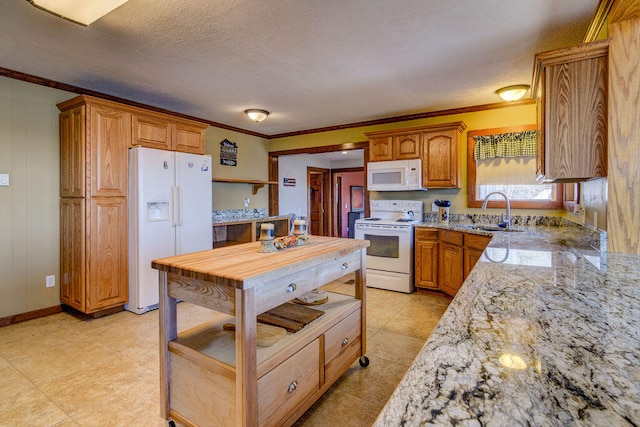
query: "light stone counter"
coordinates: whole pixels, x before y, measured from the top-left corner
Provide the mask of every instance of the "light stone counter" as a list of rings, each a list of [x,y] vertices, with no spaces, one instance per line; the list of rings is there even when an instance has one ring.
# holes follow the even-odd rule
[[[576,425],[611,426],[640,425],[640,256],[608,253],[597,248],[606,241],[597,233],[563,220],[557,227],[533,226],[525,221],[515,227],[526,231],[495,234],[483,256],[471,273],[376,421],[376,426],[455,425],[474,426],[566,426]],[[419,227],[440,227],[480,234],[487,232],[465,229],[456,224],[444,225],[422,223]]]

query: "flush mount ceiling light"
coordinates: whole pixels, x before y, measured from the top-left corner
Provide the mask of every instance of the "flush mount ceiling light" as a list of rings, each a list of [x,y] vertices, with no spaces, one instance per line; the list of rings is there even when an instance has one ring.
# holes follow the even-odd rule
[[[90,24],[128,1],[129,0],[28,0],[33,6],[59,17],[84,26],[88,26]]]
[[[526,93],[529,89],[530,85],[513,85],[498,89],[496,92],[504,101],[515,101],[521,99]]]
[[[258,123],[266,119],[266,117],[270,114],[268,111],[260,109],[248,109],[244,111],[247,116],[252,120]]]

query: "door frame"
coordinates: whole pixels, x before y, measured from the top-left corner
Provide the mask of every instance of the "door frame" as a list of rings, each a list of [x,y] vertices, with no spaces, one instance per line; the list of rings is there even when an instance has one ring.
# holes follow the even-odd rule
[[[311,222],[311,206],[310,183],[310,176],[313,174],[318,174],[322,175],[322,211],[321,215],[322,219],[321,236],[330,236],[331,226],[331,208],[330,210],[331,202],[331,170],[326,168],[322,168],[307,166],[307,216]]]
[[[274,182],[279,182],[279,177],[278,160],[279,156],[298,154],[312,154],[363,149],[364,167],[364,182],[365,190],[367,187],[367,163],[369,156],[369,145],[368,141],[361,141],[363,142],[346,143],[324,146],[268,152],[268,180]],[[269,185],[269,215],[279,215],[279,185]],[[365,199],[365,217],[369,217],[369,194],[366,190],[364,193]],[[335,206],[335,201],[331,199],[330,205]]]

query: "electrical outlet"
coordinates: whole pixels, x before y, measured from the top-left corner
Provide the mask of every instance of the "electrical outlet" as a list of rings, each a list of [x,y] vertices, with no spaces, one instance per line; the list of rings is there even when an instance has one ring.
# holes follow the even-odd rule
[[[249,205],[250,203],[250,198],[246,198],[244,201],[244,206],[246,209]]]
[[[438,206],[434,203],[432,203],[432,212],[438,212]]]
[[[3,174],[5,173],[1,174],[0,175],[0,186],[9,186],[10,184],[9,174]]]
[[[55,275],[47,275],[46,278],[45,284],[47,288],[54,287],[55,287]]]

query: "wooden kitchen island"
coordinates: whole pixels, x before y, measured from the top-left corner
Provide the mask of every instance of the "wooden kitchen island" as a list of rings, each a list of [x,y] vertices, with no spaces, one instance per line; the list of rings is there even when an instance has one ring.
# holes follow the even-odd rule
[[[259,253],[260,241],[155,260],[151,265],[160,271],[159,285],[161,416],[187,425],[208,426],[277,426],[293,424],[359,357],[361,366],[369,365],[365,355],[366,317],[365,251],[369,241],[312,236],[308,245],[285,248],[274,253]],[[351,272],[355,272],[355,297],[331,293],[327,303],[314,307],[326,313],[295,333],[290,333],[269,347],[257,347],[256,316]],[[206,307],[219,313],[214,320],[177,334],[177,299]],[[236,323],[235,332],[222,329],[224,323]]]

